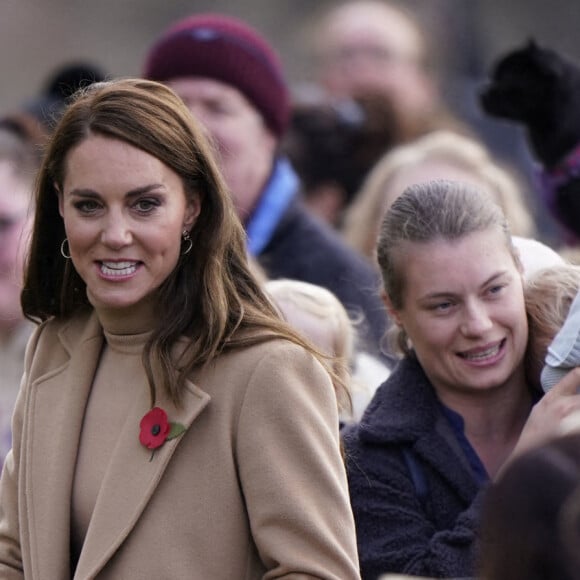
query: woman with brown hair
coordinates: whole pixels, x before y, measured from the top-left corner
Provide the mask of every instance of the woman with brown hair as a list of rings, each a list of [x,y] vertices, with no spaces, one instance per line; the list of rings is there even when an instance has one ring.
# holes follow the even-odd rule
[[[94,85],[75,98],[56,127],[38,178],[36,215],[22,299],[24,314],[40,323],[28,346],[23,384],[14,419],[14,445],[3,472],[0,487],[0,575],[5,578],[226,578],[358,578],[354,528],[340,451],[336,400],[330,376],[312,349],[280,319],[248,268],[243,232],[203,132],[178,97],[169,88],[151,81],[124,80]]]

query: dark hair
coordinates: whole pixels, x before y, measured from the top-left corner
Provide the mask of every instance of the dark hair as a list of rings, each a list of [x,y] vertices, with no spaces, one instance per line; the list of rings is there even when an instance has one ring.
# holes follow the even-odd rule
[[[23,112],[33,118],[38,124],[43,132],[51,133],[63,112],[69,99],[78,89],[85,88],[94,83],[106,80],[106,75],[98,66],[89,62],[78,61],[64,64],[53,70],[45,81],[44,86],[40,94],[24,104]]]
[[[507,221],[501,209],[490,197],[471,185],[461,182],[437,180],[410,186],[395,200],[386,213],[381,224],[377,245],[377,255],[383,281],[384,290],[394,308],[399,309],[403,307],[405,286],[404,264],[398,259],[400,247],[407,242],[420,243],[428,243],[439,239],[446,240],[456,240],[475,232],[496,228],[505,239],[506,245],[519,267],[519,258],[513,245]],[[401,331],[397,339],[397,345],[404,353],[409,354],[405,333]]]
[[[154,402],[155,392],[152,364],[157,364],[161,370],[162,385],[175,402],[179,403],[184,380],[194,367],[208,363],[222,350],[261,342],[275,336],[284,337],[313,351],[282,322],[248,267],[244,232],[216,164],[211,147],[185,105],[168,87],[153,81],[129,79],[95,84],[80,92],[68,107],[56,128],[40,171],[36,193],[37,209],[22,299],[23,312],[30,319],[43,321],[51,317],[65,318],[91,308],[86,295],[86,287],[70,260],[63,259],[58,248],[65,237],[64,223],[59,213],[57,196],[65,178],[67,157],[69,152],[93,134],[121,140],[157,158],[181,177],[186,196],[201,195],[201,211],[191,232],[192,250],[181,257],[176,267],[159,289],[157,326],[145,350],[143,358]],[[171,349],[181,335],[190,339],[177,370],[171,359]],[[264,331],[249,333],[236,332],[249,329]]]
[[[349,99],[296,103],[293,107],[289,129],[282,144],[283,151],[287,154],[302,181],[306,197],[318,187],[331,183],[339,185],[345,194],[345,205],[350,204],[369,171],[385,152],[407,138],[388,95],[368,94]]]
[[[19,117],[12,115],[0,119],[0,161],[9,163],[15,175],[20,179],[27,182],[33,183],[39,166],[41,158],[32,134],[26,132],[26,130]]]
[[[489,488],[483,505],[481,533],[482,537],[480,561],[482,576],[485,580],[542,580],[546,579],[575,580],[580,579],[580,569],[577,554],[580,527],[578,485],[580,481],[580,435],[574,434],[555,439],[514,459],[496,483]]]

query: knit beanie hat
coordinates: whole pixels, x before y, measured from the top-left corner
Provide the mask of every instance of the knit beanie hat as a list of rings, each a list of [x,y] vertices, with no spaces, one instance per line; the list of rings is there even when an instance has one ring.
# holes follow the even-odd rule
[[[188,17],[170,26],[153,45],[146,58],[143,77],[161,82],[186,77],[204,77],[220,81],[239,90],[259,112],[272,132],[280,139],[288,125],[290,109],[288,88],[284,79],[281,63],[273,49],[258,32],[237,19],[216,14],[204,14]]]

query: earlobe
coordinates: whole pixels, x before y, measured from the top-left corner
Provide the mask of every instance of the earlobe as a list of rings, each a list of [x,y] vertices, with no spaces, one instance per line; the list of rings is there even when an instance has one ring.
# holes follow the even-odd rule
[[[183,229],[190,231],[195,223],[201,211],[201,196],[195,195],[192,201],[188,203],[186,210],[185,218],[183,224]]]

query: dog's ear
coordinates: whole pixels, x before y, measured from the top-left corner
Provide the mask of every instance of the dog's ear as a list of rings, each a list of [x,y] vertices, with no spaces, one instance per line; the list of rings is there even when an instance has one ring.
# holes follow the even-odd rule
[[[539,50],[539,47],[534,37],[529,37],[527,41],[526,48],[527,50],[531,52],[535,52]]]
[[[544,72],[545,78],[556,84],[565,81],[570,74],[571,69],[577,68],[575,64],[570,61],[565,57],[554,50],[549,48],[541,48],[537,47],[536,50],[537,60],[540,64]]]
[[[521,49],[521,53],[526,55],[530,62],[535,63],[544,78],[552,83],[560,81],[567,73],[568,66],[564,58],[554,50],[543,46],[532,36],[530,36],[525,47]]]

